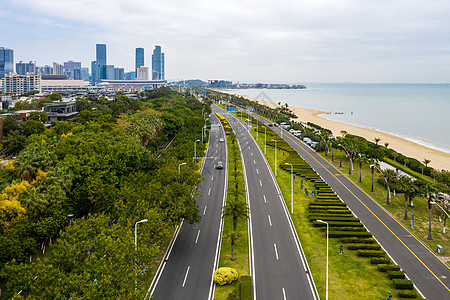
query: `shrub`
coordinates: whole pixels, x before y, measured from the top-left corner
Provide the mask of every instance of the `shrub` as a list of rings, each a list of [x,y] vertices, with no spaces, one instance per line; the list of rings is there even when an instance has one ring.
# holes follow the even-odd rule
[[[388,278],[391,279],[405,279],[405,274],[401,271],[387,271]]]
[[[412,290],[402,290],[398,291],[398,294],[399,298],[417,298],[418,296],[416,291]]]
[[[350,243],[346,245],[349,250],[380,250],[381,248],[382,247],[378,244],[372,244],[354,243]]]
[[[371,264],[390,264],[392,263],[389,258],[376,257],[372,257],[374,258],[371,258]]]
[[[357,256],[364,257],[383,257],[385,256],[385,252],[382,250],[358,250],[357,252]]]
[[[232,268],[226,267],[221,267],[214,272],[213,278],[214,282],[220,285],[224,285],[232,283],[234,281],[238,278],[238,274],[236,270]]]
[[[379,264],[377,267],[379,271],[383,272],[392,271],[400,271],[400,266],[392,264]]]
[[[252,284],[252,280],[251,276],[241,276],[240,279],[240,299],[243,300],[251,300],[253,299]]]
[[[410,280],[406,279],[393,279],[393,282],[395,289],[410,290],[414,289],[413,288],[413,284]]]
[[[340,238],[340,241],[345,244],[349,244],[352,243],[354,244],[359,243],[368,244],[372,244],[376,243],[375,239],[373,238],[367,238],[349,237],[342,237],[344,238]]]
[[[360,237],[367,238],[372,237],[372,234],[370,232],[366,232],[348,231],[330,231],[329,233],[329,237],[332,238],[351,237]]]

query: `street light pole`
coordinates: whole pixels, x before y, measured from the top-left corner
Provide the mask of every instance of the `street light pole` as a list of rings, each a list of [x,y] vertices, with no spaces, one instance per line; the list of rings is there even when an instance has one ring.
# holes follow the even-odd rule
[[[327,248],[326,253],[327,251],[326,268],[326,300],[328,300],[328,251],[329,253],[328,249],[329,245],[328,243],[329,233],[329,226],[328,222],[326,222],[322,220],[317,220],[317,222],[324,223],[326,224],[327,228],[327,238],[326,236],[327,242]]]
[[[256,134],[257,138],[256,139],[258,142],[258,129],[259,127],[258,122],[255,118],[255,121],[257,125],[257,129]]]
[[[178,173],[180,173],[181,169],[182,164],[183,165],[186,165],[186,163],[182,163],[178,165]]]
[[[264,147],[264,153],[266,156],[266,138],[267,136],[266,131],[267,127],[265,125],[264,127],[265,132]]]
[[[289,163],[285,163],[286,165],[290,165],[291,169],[291,214],[293,214],[293,165]]]
[[[274,148],[275,152],[275,168],[274,166],[275,171],[275,175],[277,178],[277,151],[276,147],[277,149],[277,144],[276,140],[272,139],[270,140],[273,141],[274,141],[275,145],[275,150]]]
[[[148,219],[144,219],[142,220],[141,220],[135,223],[135,253],[137,250],[137,226],[139,223],[148,222]],[[135,269],[135,275],[136,275],[135,282],[135,291],[137,288],[137,274]],[[136,268],[136,262],[135,264],[135,268]]]
[[[196,140],[194,143],[194,154],[193,161],[197,158],[196,149],[196,142],[200,142],[200,140]]]

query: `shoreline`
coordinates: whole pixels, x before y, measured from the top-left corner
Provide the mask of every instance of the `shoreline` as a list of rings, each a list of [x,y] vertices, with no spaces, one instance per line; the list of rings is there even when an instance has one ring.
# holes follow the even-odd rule
[[[303,122],[310,122],[331,130],[334,136],[341,136],[341,131],[344,130],[348,133],[363,137],[369,141],[374,142],[374,138],[381,138],[379,145],[384,145],[385,141],[389,143],[388,149],[389,147],[406,156],[414,158],[422,162],[425,159],[430,159],[431,161],[428,165],[437,170],[450,170],[450,154],[439,150],[422,145],[407,139],[384,132],[365,128],[353,125],[334,121],[318,116],[322,114],[330,114],[327,112],[318,110],[294,107],[289,106],[289,109],[299,118],[297,119]],[[248,99],[273,108],[277,108],[277,104],[244,96]],[[239,97],[243,95],[235,95]]]

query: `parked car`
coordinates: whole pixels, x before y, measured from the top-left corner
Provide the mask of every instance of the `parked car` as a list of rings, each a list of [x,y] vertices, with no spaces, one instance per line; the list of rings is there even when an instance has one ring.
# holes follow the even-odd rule
[[[219,161],[216,166],[216,169],[223,169],[223,163]]]

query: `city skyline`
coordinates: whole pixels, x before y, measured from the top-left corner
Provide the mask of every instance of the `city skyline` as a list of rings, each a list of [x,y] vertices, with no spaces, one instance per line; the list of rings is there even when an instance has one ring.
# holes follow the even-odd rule
[[[430,3],[417,0],[407,1],[401,0],[367,4],[356,1],[283,1],[279,3],[260,5],[254,1],[239,2],[232,0],[225,5],[214,2],[191,1],[187,2],[175,0],[166,5],[153,1],[130,1],[112,0],[105,4],[99,0],[85,1],[27,0],[20,4],[10,0],[6,0],[0,11],[0,26],[4,28],[2,46],[15,50],[15,61],[36,61],[39,66],[70,60],[81,61],[83,67],[90,66],[90,62],[95,60],[95,44],[100,42],[108,45],[108,62],[131,71],[135,69],[135,47],[150,49],[160,44],[170,56],[168,79],[184,78],[227,79],[235,81],[298,82],[447,82],[450,77],[450,70],[446,67],[450,62],[450,42],[444,38],[450,27],[446,12],[450,9],[450,2],[439,0]],[[102,7],[101,12],[96,11],[96,7]],[[147,53],[146,62],[151,59]],[[138,30],[147,27],[151,30]]]

